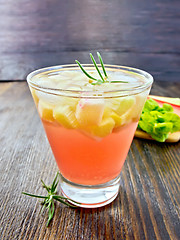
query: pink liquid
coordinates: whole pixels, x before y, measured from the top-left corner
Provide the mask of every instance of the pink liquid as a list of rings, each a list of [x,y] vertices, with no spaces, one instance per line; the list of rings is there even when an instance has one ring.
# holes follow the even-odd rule
[[[112,180],[119,175],[127,155],[129,149],[138,123],[136,122],[132,122],[127,125],[120,128],[118,132],[112,133],[106,137],[98,141],[84,135],[76,130],[66,129],[54,123],[43,121],[43,124],[49,141],[56,160],[58,166],[62,175],[67,179],[75,183],[87,185],[95,185],[104,183]]]

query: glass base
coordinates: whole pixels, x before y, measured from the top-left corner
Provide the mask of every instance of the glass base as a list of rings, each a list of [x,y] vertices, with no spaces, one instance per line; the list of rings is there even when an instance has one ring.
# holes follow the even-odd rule
[[[118,194],[120,182],[120,176],[119,176],[112,180],[104,184],[96,185],[82,185],[73,183],[66,179],[61,175],[61,188],[63,196],[64,196],[77,202],[79,202],[76,204],[70,200],[68,201],[71,203],[80,207],[87,208],[95,208],[104,206],[110,203],[115,199]]]

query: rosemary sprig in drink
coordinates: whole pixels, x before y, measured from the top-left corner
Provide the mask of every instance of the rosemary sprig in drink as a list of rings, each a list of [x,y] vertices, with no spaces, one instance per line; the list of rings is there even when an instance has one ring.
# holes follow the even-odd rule
[[[76,60],[74,61],[78,64],[80,68],[86,76],[90,79],[95,81],[96,82],[90,81],[89,82],[93,85],[101,85],[103,83],[129,83],[125,81],[110,81],[108,78],[105,68],[102,58],[99,52],[97,52],[98,57],[104,74],[104,78],[101,73],[101,72],[98,67],[96,62],[92,54],[90,52],[90,56],[93,63],[100,77],[100,79],[97,79],[91,76],[84,68],[78,60]]]
[[[42,205],[42,210],[41,210],[42,212],[45,208],[48,209],[48,215],[47,228],[49,224],[54,215],[55,208],[54,204],[54,200],[55,200],[64,204],[70,207],[74,208],[78,207],[67,202],[67,200],[71,200],[70,201],[75,203],[76,204],[81,204],[77,202],[70,199],[56,194],[57,192],[57,190],[56,190],[59,180],[59,173],[58,171],[55,177],[51,186],[47,186],[43,181],[44,180],[41,180],[42,184],[42,187],[46,189],[48,193],[48,195],[46,196],[36,195],[24,192],[22,192],[22,194],[37,198],[44,199],[41,203]]]

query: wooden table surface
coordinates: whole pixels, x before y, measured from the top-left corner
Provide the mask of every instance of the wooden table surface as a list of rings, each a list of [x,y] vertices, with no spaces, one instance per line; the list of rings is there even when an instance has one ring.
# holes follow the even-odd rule
[[[119,239],[160,239],[164,240],[169,239],[173,240],[180,239],[180,158],[180,143],[171,144],[167,143],[159,143],[147,140],[135,139],[133,141],[121,174],[121,184],[118,196],[114,202],[104,207],[93,209],[72,209],[60,204],[56,204],[56,209],[54,218],[49,227],[46,228],[47,217],[46,213],[40,214],[40,205],[38,200],[27,196],[21,195],[21,191],[27,191],[33,193],[43,194],[44,192],[41,187],[40,179],[43,179],[47,184],[51,184],[57,170],[57,166],[53,157],[34,104],[27,85],[25,82],[10,82],[6,83],[0,83],[0,113],[1,118],[0,125],[0,140],[1,144],[0,153],[1,162],[0,167],[0,239],[4,240],[15,239],[22,239],[26,240],[39,239],[45,240],[50,239]],[[152,89],[152,94],[156,94],[177,97],[179,92],[180,83],[171,84],[164,82],[159,84],[155,82]]]

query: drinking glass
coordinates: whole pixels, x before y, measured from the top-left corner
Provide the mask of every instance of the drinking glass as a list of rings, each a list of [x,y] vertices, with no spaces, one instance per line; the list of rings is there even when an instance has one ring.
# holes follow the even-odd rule
[[[27,81],[48,139],[57,164],[60,172],[61,180],[61,190],[63,195],[68,198],[77,202],[80,207],[93,208],[103,206],[113,201],[118,194],[120,182],[120,173],[129,150],[138,122],[141,112],[151,87],[154,78],[147,72],[135,68],[113,65],[105,65],[107,73],[113,76],[111,80],[122,80],[123,82],[113,83],[106,83],[96,86],[92,85],[90,80],[85,89],[81,87],[83,75],[77,65],[67,65],[55,66],[36,70],[28,75]],[[90,64],[84,64],[86,71],[93,72],[95,68]]]

